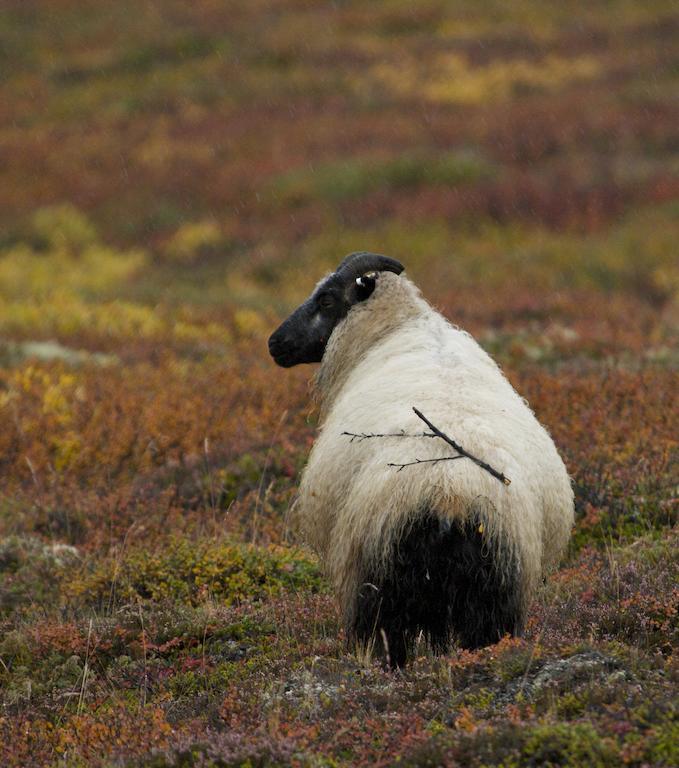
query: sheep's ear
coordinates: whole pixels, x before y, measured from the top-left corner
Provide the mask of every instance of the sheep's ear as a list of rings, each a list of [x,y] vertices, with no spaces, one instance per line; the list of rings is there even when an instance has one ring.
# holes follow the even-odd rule
[[[358,277],[355,281],[356,287],[356,296],[358,302],[364,301],[371,296],[375,288],[377,276],[377,272],[370,272]]]

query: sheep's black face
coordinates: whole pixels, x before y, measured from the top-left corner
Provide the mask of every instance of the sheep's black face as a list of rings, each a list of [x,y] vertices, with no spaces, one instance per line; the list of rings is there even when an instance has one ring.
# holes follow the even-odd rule
[[[372,295],[380,272],[385,270],[399,275],[405,269],[401,263],[386,256],[365,252],[357,252],[346,257],[336,271],[319,284],[310,297],[282,323],[269,339],[269,352],[277,364],[287,368],[303,363],[316,363],[321,361],[328,341],[334,329],[356,303],[366,300]]]
[[[321,361],[329,338],[336,325],[345,317],[353,305],[368,298],[375,288],[375,278],[366,276],[347,284],[342,277],[335,273],[319,285],[310,297],[282,323],[269,339],[269,351],[275,362],[282,367],[290,367],[304,363],[316,363]]]

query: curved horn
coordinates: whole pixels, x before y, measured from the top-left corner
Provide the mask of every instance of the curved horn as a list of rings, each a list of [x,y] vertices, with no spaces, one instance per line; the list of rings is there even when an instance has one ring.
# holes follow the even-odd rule
[[[341,274],[349,279],[352,279],[371,271],[389,271],[398,275],[405,269],[404,265],[392,258],[378,254],[367,252],[357,252],[347,255],[335,272]]]

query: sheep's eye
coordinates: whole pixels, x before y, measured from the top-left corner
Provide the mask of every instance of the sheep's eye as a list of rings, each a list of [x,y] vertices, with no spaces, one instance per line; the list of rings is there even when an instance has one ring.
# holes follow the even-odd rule
[[[334,307],[335,302],[333,297],[328,294],[324,294],[319,299],[319,306],[323,309],[329,309]]]

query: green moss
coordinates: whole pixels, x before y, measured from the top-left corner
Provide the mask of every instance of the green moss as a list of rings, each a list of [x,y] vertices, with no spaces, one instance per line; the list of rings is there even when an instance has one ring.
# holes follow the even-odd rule
[[[478,154],[469,152],[452,152],[436,154],[412,152],[387,160],[363,159],[359,158],[290,172],[274,182],[269,193],[279,204],[290,205],[300,204],[314,199],[337,203],[358,198],[378,190],[394,191],[422,186],[439,186],[454,187],[492,175],[494,168]]]
[[[558,698],[555,703],[555,708],[558,715],[563,718],[568,719],[577,717],[583,714],[586,710],[590,702],[588,692],[568,692]]]
[[[587,723],[568,724],[560,723],[552,725],[544,725],[531,729],[521,752],[522,757],[531,765],[560,766],[571,768],[579,768],[586,765],[592,768],[603,768],[620,765],[620,754],[616,747],[610,742],[603,740],[592,726]]]
[[[175,539],[157,554],[142,550],[129,552],[121,562],[111,561],[84,572],[68,586],[67,593],[75,602],[107,607],[117,601],[134,601],[138,599],[158,601],[168,600],[196,604],[212,598],[229,605],[249,600],[259,600],[289,591],[319,591],[323,584],[318,564],[301,551],[279,547],[258,547],[241,544],[218,544],[200,545],[184,539]]]
[[[51,677],[51,683],[52,687],[60,689],[74,689],[75,687],[82,678],[84,671],[82,660],[76,655],[72,655],[62,664],[56,665],[53,669]]]
[[[648,480],[637,483],[631,490],[620,482],[589,478],[575,482],[576,508],[579,518],[570,544],[575,552],[584,546],[608,547],[612,543],[629,543],[640,539],[658,537],[661,531],[674,526],[677,521],[677,510],[666,501],[667,492],[666,477],[656,476]],[[583,514],[583,504],[593,502],[597,509],[598,518],[595,524],[590,523]]]
[[[434,766],[444,764],[464,765],[470,768],[523,768],[527,766],[542,766],[549,768],[612,768],[621,764],[621,756],[617,745],[611,740],[603,738],[590,723],[554,723],[522,726],[505,721],[496,727],[480,728],[469,734],[450,733],[437,735],[410,754],[403,762],[403,766]]]
[[[206,693],[214,693],[218,695],[225,690],[230,683],[235,679],[238,668],[238,663],[228,662],[208,670],[193,670],[185,672],[180,672],[172,676],[169,681],[168,688],[174,698],[191,697]]]
[[[514,680],[524,675],[539,655],[535,648],[522,646],[515,648],[510,648],[500,655],[494,663],[496,673],[502,681],[507,682]]]
[[[58,544],[51,545],[44,543],[36,537],[11,536],[0,541],[0,616],[58,604],[60,579],[78,562],[78,552],[74,547]],[[48,509],[41,512],[49,515]]]
[[[677,720],[676,713],[670,713],[662,722],[653,729],[653,734],[646,751],[646,756],[648,761],[653,764],[665,765],[669,766],[674,765],[679,765],[679,723]]]
[[[482,688],[476,691],[467,693],[466,692],[463,698],[461,704],[466,707],[483,711],[489,708],[493,702],[495,695],[494,691],[488,688]]]
[[[5,634],[4,638],[0,642],[0,657],[2,660],[2,665],[1,669],[9,670],[13,667],[27,664],[31,657],[29,646],[26,638],[19,630],[11,630]]]
[[[98,61],[89,66],[80,67],[70,66],[56,68],[51,73],[51,78],[61,84],[70,85],[96,79],[104,79],[129,74],[144,75],[161,68],[185,65],[187,60],[202,58],[212,53],[216,47],[212,40],[199,36],[184,34],[174,39],[158,44],[152,44],[129,49],[123,52],[116,58],[109,61]]]
[[[254,455],[246,453],[242,455],[227,468],[222,468],[216,471],[213,477],[206,475],[203,479],[203,493],[208,497],[211,492],[216,493],[219,507],[226,508],[248,489],[257,488],[260,482],[263,469],[261,461]]]

